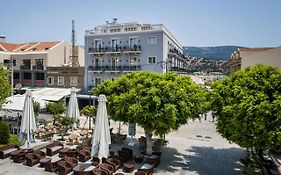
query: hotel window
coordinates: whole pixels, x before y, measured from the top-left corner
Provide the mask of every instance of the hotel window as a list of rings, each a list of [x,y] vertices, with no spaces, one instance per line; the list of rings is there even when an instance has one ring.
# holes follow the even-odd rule
[[[100,51],[101,49],[102,44],[102,40],[98,39],[100,40],[96,40],[95,39],[94,44],[95,51]]]
[[[154,56],[152,57],[148,57],[148,63],[151,64],[155,64],[156,62],[156,57]]]
[[[58,86],[64,86],[64,77],[60,76],[58,76]]]
[[[136,66],[137,64],[137,57],[131,57],[130,60],[130,66]]]
[[[148,43],[149,45],[153,45],[157,44],[157,40],[156,36],[149,36],[148,39]]]
[[[131,48],[135,46],[137,46],[138,42],[137,44],[137,37],[133,37],[135,38],[129,38],[129,45]]]
[[[111,39],[111,46],[113,50],[113,51],[117,51],[118,49],[118,39]]]
[[[78,82],[77,77],[70,77],[70,86],[77,86]]]
[[[54,76],[49,76],[47,79],[48,85],[54,85]]]
[[[96,85],[101,84],[102,80],[102,78],[100,77],[96,77],[95,80],[95,86],[98,86]]]
[[[119,65],[119,59],[117,58],[111,58],[111,64],[113,65],[110,65],[114,68]]]

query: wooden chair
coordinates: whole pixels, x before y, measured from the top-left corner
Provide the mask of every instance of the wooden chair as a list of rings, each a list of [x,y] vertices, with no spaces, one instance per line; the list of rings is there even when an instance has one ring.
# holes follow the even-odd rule
[[[48,156],[52,156],[58,153],[60,149],[61,150],[63,148],[63,144],[57,141],[55,142],[53,142],[53,143],[46,146],[46,151]]]
[[[92,174],[95,175],[108,175],[110,174],[106,171],[97,167],[98,168],[94,168],[92,171]]]
[[[113,166],[106,163],[103,163],[99,165],[99,168],[102,170],[106,171],[108,174],[108,175],[112,175],[114,171],[114,167]]]
[[[0,148],[0,158],[3,159],[9,157],[11,152],[18,150],[19,147],[15,145],[6,145]]]
[[[90,151],[88,150],[82,149],[84,150],[79,150],[78,153],[78,157],[80,162],[85,162],[90,159],[91,155],[90,156]]]
[[[114,169],[114,172],[118,170],[121,166],[122,165],[120,161],[120,160],[112,158],[107,158],[105,163],[112,165]]]

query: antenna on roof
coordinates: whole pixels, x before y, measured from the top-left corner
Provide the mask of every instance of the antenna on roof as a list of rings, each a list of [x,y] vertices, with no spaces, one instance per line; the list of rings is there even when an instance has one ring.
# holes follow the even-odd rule
[[[69,59],[69,65],[70,63],[72,67],[80,67],[78,59],[78,46],[76,46],[75,41],[76,41],[75,36],[74,21],[73,19],[72,22],[72,31],[71,46],[70,54]]]

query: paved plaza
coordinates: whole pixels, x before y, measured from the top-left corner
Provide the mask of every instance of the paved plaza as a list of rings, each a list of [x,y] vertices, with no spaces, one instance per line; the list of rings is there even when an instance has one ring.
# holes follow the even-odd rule
[[[179,130],[166,135],[166,139],[168,140],[168,144],[162,148],[161,162],[154,174],[165,175],[231,175],[242,174],[242,168],[239,162],[240,158],[244,156],[245,151],[235,144],[231,144],[220,136],[215,129],[215,123],[211,121],[211,117],[209,113],[207,120],[203,120],[189,121],[187,125],[182,126]],[[32,167],[28,167],[21,164],[12,163],[11,159],[0,160],[0,175],[10,175],[19,174],[23,175],[38,174],[51,174],[36,166]],[[144,131],[140,128],[137,127],[137,133],[136,138],[144,135]],[[118,123],[112,122],[110,126],[114,128],[113,132],[117,132]],[[122,125],[121,131],[126,134],[128,130],[126,125]],[[137,150],[137,145],[132,149]],[[122,172],[121,168],[116,172]],[[123,173],[127,175],[131,173]],[[127,139],[127,143],[130,139]]]

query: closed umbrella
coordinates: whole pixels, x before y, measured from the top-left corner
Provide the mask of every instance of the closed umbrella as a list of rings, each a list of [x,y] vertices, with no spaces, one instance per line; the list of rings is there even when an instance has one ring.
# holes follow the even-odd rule
[[[80,114],[77,100],[76,92],[74,87],[72,87],[71,90],[71,92],[69,101],[68,110],[67,112],[68,116],[73,117],[75,122],[74,121],[74,126],[75,128],[75,123],[77,128],[79,127]]]
[[[104,157],[107,158],[109,154],[109,146],[111,143],[110,130],[108,120],[106,105],[106,100],[105,95],[99,95],[98,101],[98,103],[99,101],[97,110],[96,119],[94,130],[92,138],[92,145],[91,156],[97,156],[101,159],[100,160]]]
[[[33,108],[32,94],[30,90],[27,90],[25,94],[25,98],[23,112],[23,116],[21,122],[20,130],[19,135],[19,140],[22,141],[24,140],[22,139],[26,136],[27,145],[27,149],[29,149],[30,145],[30,143],[34,141],[34,134],[33,134],[36,130],[37,129],[35,120],[35,116]]]

